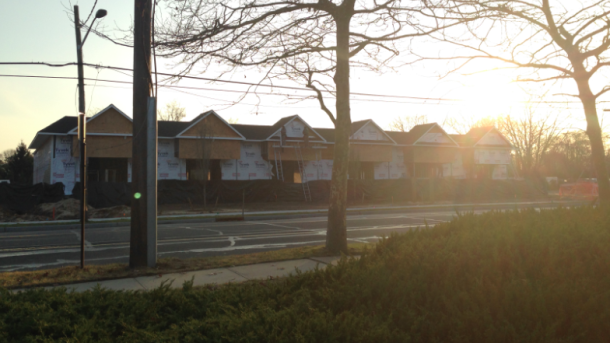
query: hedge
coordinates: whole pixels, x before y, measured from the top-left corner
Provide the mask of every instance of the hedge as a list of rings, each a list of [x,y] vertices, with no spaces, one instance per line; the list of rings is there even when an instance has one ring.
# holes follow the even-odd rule
[[[386,238],[357,261],[342,260],[338,266],[279,280],[197,288],[186,282],[181,289],[171,289],[167,286],[148,292],[118,292],[99,289],[83,293],[69,293],[65,289],[35,290],[15,294],[0,290],[0,342],[38,342],[55,341],[78,342],[609,342],[610,335],[610,215],[600,209],[586,207],[577,209],[529,210],[462,215],[450,222]]]

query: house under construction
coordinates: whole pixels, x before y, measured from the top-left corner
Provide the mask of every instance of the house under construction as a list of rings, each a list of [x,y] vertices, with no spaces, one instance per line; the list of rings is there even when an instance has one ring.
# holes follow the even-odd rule
[[[275,179],[290,183],[302,183],[305,199],[309,196],[308,181],[331,180],[334,150],[334,129],[312,127],[298,115],[286,117],[271,125],[229,124],[213,111],[208,111],[187,122],[158,121],[158,180],[264,180]],[[441,178],[474,178],[507,179],[511,159],[511,144],[499,131],[492,127],[474,128],[464,135],[448,135],[439,124],[433,123],[416,126],[408,132],[383,131],[372,119],[351,123],[349,179],[405,179],[406,183],[418,179]],[[132,120],[113,104],[87,119],[88,181],[131,182]],[[70,194],[75,183],[79,181],[79,147],[77,140],[77,116],[66,116],[39,131],[29,146],[34,151],[34,183],[44,182],[51,183],[62,182],[66,187],[66,193]]]

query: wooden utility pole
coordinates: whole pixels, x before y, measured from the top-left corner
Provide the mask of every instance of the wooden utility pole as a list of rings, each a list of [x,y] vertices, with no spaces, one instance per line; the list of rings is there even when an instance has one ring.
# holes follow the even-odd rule
[[[153,267],[156,261],[152,257],[156,258],[156,136],[153,143],[147,136],[152,132],[156,133],[157,125],[156,116],[148,116],[148,104],[152,89],[151,66],[151,20],[152,0],[134,0],[135,5],[134,18],[134,49],[133,84],[133,139],[132,162],[132,182],[130,254],[130,267],[135,268],[148,266]],[[153,247],[150,240],[153,233],[155,240]],[[150,163],[154,158],[154,166]]]

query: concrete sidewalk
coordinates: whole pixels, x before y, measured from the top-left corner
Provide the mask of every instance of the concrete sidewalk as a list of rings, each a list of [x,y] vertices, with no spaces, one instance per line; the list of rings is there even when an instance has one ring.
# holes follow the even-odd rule
[[[163,283],[171,282],[171,288],[181,288],[184,282],[193,279],[193,286],[214,285],[243,282],[250,280],[263,280],[274,278],[286,277],[292,274],[296,274],[297,269],[302,272],[325,268],[328,264],[336,264],[341,257],[312,257],[312,258],[273,262],[223,268],[194,271],[159,275],[90,282],[45,287],[46,289],[65,288],[69,291],[82,292],[94,289],[98,284],[103,288],[117,291],[122,290],[145,291],[157,288]],[[26,289],[18,289],[13,292],[22,291]],[[358,255],[350,258],[358,258]]]

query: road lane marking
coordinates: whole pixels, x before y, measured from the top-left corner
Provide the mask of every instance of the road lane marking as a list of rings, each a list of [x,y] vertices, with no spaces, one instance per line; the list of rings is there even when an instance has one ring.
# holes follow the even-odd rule
[[[79,242],[81,242],[81,234],[79,232],[75,231],[70,231],[77,236],[78,243]],[[86,247],[90,248],[94,247],[93,246],[90,242],[85,239],[84,242]]]
[[[288,228],[292,229],[301,230],[301,228],[297,227],[288,226],[275,224],[264,222],[257,222],[266,225],[274,226],[279,227]]]

